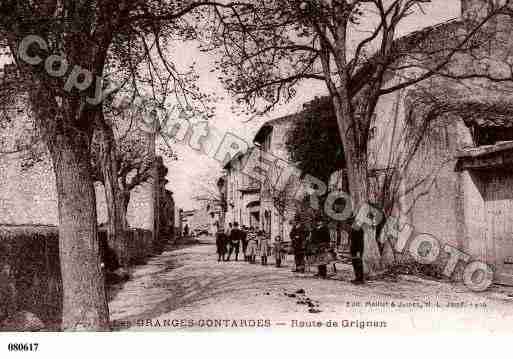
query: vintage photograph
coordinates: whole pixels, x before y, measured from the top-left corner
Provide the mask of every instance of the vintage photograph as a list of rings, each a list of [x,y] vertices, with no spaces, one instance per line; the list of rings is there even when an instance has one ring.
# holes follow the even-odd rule
[[[333,334],[461,331],[510,332],[513,313],[513,1],[505,0],[36,0],[0,0],[0,332],[33,332],[293,332],[323,330]],[[36,352],[39,343],[18,340],[1,349],[10,352]]]

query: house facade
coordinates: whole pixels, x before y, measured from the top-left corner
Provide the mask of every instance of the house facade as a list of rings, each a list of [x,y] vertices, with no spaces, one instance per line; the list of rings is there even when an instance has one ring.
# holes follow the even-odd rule
[[[181,210],[180,214],[181,222],[181,234],[182,236],[185,232],[185,228],[187,225],[188,232],[190,235],[192,228],[193,230],[194,222],[194,218],[196,214],[197,210]]]
[[[211,234],[215,234],[217,230],[217,226],[220,225],[221,221],[222,210],[220,205],[217,200],[210,200],[202,202],[200,207],[193,211],[193,213],[187,221],[191,231],[206,231]],[[189,212],[185,212],[186,215]]]
[[[277,193],[268,182],[264,182],[261,187],[259,193],[261,204],[260,211],[261,227],[266,233],[270,234],[272,241],[278,236],[287,239],[291,229],[290,222],[293,218],[295,213],[295,208],[286,206],[280,202],[287,201],[288,194],[282,191]],[[289,162],[290,156],[285,145],[291,128],[295,121],[299,119],[298,115],[289,115],[266,122],[258,131],[254,138],[254,144],[265,154],[270,154],[274,157]],[[278,175],[272,172],[277,169],[273,166],[268,174],[271,181],[276,182]]]
[[[225,227],[229,223],[238,222],[240,226],[260,228],[261,223],[260,210],[261,203],[260,198],[260,183],[255,179],[244,173],[243,169],[250,154],[253,149],[249,149],[246,153],[236,156],[224,166],[225,175],[223,176],[225,189],[226,207],[226,211],[224,215],[224,219]]]
[[[258,163],[262,163],[266,153],[288,162],[289,156],[286,147],[286,142],[289,130],[297,116],[291,115],[268,121],[260,128],[254,138],[254,147],[249,149],[246,153],[235,156],[224,167],[224,175],[218,183],[220,192],[226,201],[226,210],[224,214],[224,221],[225,227],[230,223],[237,222],[242,225],[264,231],[270,235],[273,241],[279,235],[286,237],[290,230],[289,222],[295,214],[290,209],[281,214],[277,207],[273,192],[267,182],[251,177],[244,169],[249,159],[255,160],[255,155]],[[271,172],[275,170],[274,166],[262,166],[262,168],[268,168]]]
[[[496,283],[513,284],[513,108],[508,95],[513,87],[507,83],[494,83],[481,79],[455,81],[443,76],[435,76],[412,87],[383,96],[377,105],[374,127],[371,132],[375,134],[369,147],[369,157],[372,161],[372,168],[377,174],[376,183],[383,182],[378,174],[395,173],[392,186],[397,195],[392,214],[414,227],[415,232],[428,234],[436,238],[442,246],[449,245],[466,253],[471,260],[483,261],[493,269]],[[462,51],[447,66],[447,73],[462,75],[476,73],[488,65],[499,77],[504,64],[511,60],[508,56],[513,43],[507,35],[513,28],[512,19],[500,17],[487,25],[483,31],[489,37],[473,50],[473,56]],[[470,30],[466,19],[479,20],[486,16],[487,1],[464,1],[462,2],[462,18],[406,36],[403,40],[404,46],[415,43],[415,48],[436,50],[437,46],[453,42]],[[388,80],[388,85],[397,84],[406,73]],[[412,65],[411,59],[401,59],[401,65]],[[431,65],[433,60],[426,58],[422,65]],[[377,191],[377,197],[384,194]]]
[[[290,155],[287,149],[286,144],[290,131],[295,122],[301,120],[301,113],[269,120],[261,126],[254,137],[254,148],[250,148],[246,153],[238,155],[224,166],[225,174],[218,180],[218,185],[221,196],[226,199],[225,225],[235,222],[245,226],[260,229],[269,234],[273,241],[278,235],[287,240],[291,229],[290,223],[296,213],[297,209],[295,205],[297,197],[304,188],[292,186],[289,190],[280,190],[276,183],[284,184],[280,182],[280,168],[270,162],[278,159],[294,169],[294,164],[290,162]],[[347,172],[341,169],[332,174],[328,184],[328,191],[347,191]],[[248,159],[255,160],[254,156],[258,156],[256,166],[266,170],[266,177],[270,182],[248,176],[248,170],[243,170],[247,164]],[[255,163],[249,166],[253,172]],[[294,176],[301,176],[298,171]],[[308,217],[310,213],[302,215]],[[298,181],[293,183],[298,186]]]

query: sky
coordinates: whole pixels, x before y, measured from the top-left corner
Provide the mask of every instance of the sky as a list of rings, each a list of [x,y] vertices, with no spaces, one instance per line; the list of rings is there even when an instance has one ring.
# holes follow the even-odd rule
[[[302,109],[302,104],[318,96],[327,94],[325,83],[318,81],[311,81],[303,82],[298,88],[296,97],[290,102],[280,106],[264,117],[256,118],[246,123],[247,119],[231,111],[232,100],[217,78],[217,74],[210,71],[215,61],[215,55],[200,52],[197,48],[197,44],[190,42],[178,45],[171,53],[175,56],[174,60],[178,67],[187,68],[192,62],[196,62],[196,69],[200,76],[199,85],[201,89],[209,92],[213,91],[225,100],[217,102],[215,115],[208,125],[218,133],[229,132],[236,134],[251,143],[254,136],[262,124],[271,119],[294,113]],[[174,144],[173,148],[178,156],[178,161],[172,161],[166,160],[166,164],[169,169],[168,179],[169,183],[167,187],[173,191],[176,204],[179,208],[190,209],[198,208],[198,203],[193,198],[203,191],[202,187],[212,185],[222,174],[222,168],[218,162],[206,155],[196,152],[186,145]],[[460,0],[433,0],[431,4],[426,4],[422,7],[426,15],[412,15],[404,20],[399,30],[399,34],[406,34],[439,23],[456,18],[460,15]]]

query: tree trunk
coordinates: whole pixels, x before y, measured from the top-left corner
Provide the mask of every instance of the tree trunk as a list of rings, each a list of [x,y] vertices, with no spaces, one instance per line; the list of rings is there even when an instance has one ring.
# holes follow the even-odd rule
[[[101,140],[101,155],[100,153],[102,173],[104,180],[104,187],[109,218],[108,227],[108,244],[115,252],[122,267],[127,269],[128,265],[128,257],[125,228],[126,214],[119,205],[118,199],[120,191],[117,175],[118,173],[118,165],[116,155],[116,147],[114,135],[112,128],[101,121],[100,127]]]
[[[126,230],[128,229],[127,216],[128,205],[129,205],[131,195],[130,191],[122,189],[120,189],[118,193],[118,207],[120,211],[119,213],[120,217],[119,220],[122,224],[124,229]]]
[[[89,140],[86,135],[67,129],[63,129],[48,141],[48,147],[52,157],[55,174],[59,207],[59,244],[63,291],[63,317],[62,326],[63,330],[80,331],[80,330],[97,331],[109,330],[109,314],[105,290],[104,278],[100,264],[100,250],[97,231],[97,224],[96,201],[93,182],[90,175],[91,171]]]
[[[360,156],[355,155],[349,163],[351,163],[351,165],[347,167],[353,169],[348,171],[348,175],[350,184],[350,188],[352,188],[351,196],[353,200],[353,205],[356,211],[360,209],[362,205],[369,203],[368,183],[366,162],[365,159]],[[364,251],[363,255],[364,271],[367,276],[371,277],[376,275],[384,269],[381,258],[376,237],[376,227],[365,224],[363,225],[364,235]]]
[[[350,105],[339,100],[339,98],[348,98],[347,94],[342,93],[339,97],[333,95],[334,106],[341,138],[343,143],[348,175],[349,189],[352,201],[353,209],[356,215],[362,205],[369,203],[369,190],[367,147],[366,138],[361,132],[359,119],[355,119],[355,115],[352,110]],[[364,254],[363,256],[364,268],[366,275],[371,277],[383,270],[380,254],[376,238],[376,228],[364,224]]]
[[[96,196],[92,177],[90,145],[93,132],[96,111],[101,110],[87,105],[85,94],[75,90],[67,91],[56,90],[62,85],[60,81],[54,82],[44,75],[41,69],[32,67],[20,60],[15,62],[24,80],[28,80],[23,87],[27,91],[37,127],[49,150],[55,175],[58,201],[59,233],[59,252],[63,293],[62,314],[62,329],[72,331],[106,331],[110,329],[109,316],[104,277],[101,266],[96,207]],[[97,31],[106,27],[98,22],[94,23],[96,37],[92,40],[93,23],[88,19],[95,18],[92,6],[65,6],[57,12],[54,1],[43,1],[31,9],[36,19],[46,19],[49,24],[59,17],[70,19],[58,27],[39,26],[38,21],[17,21],[23,18],[13,13],[15,21],[5,35],[15,59],[21,59],[18,49],[23,37],[30,34],[38,34],[51,41],[49,48],[59,48],[61,53],[74,68],[89,70],[94,78],[102,75],[112,31]],[[94,96],[94,86],[90,86],[87,96]]]

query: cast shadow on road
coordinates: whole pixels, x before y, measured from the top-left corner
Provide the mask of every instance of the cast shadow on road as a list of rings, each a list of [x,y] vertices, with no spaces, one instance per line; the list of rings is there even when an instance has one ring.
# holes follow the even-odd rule
[[[245,293],[259,288],[290,285],[290,277],[269,266],[267,270],[252,271],[244,272],[244,266],[250,266],[244,262],[234,263],[235,267],[227,267],[231,264],[223,263],[217,263],[211,256],[206,260],[199,263],[199,267],[191,274],[185,275],[190,267],[185,268],[187,261],[187,254],[178,252],[164,261],[153,261],[152,265],[159,266],[159,270],[149,273],[150,278],[144,282],[152,284],[150,290],[157,291],[158,295],[162,295],[163,299],[147,306],[151,307],[135,314],[116,319],[116,322],[128,322],[133,323],[138,320],[148,320],[156,318],[181,308],[187,307],[204,300],[210,300]],[[111,297],[115,299],[116,294],[124,288],[120,287]],[[141,302],[145,301],[143,292]],[[290,269],[280,269],[288,272]],[[193,261],[194,255],[190,256]],[[153,301],[149,298],[148,302]]]
[[[247,299],[249,295],[262,295],[270,289],[283,290],[290,287],[296,279],[300,279],[305,289],[309,289],[308,283],[312,283],[318,293],[327,292],[331,295],[340,292],[341,300],[344,294],[350,293],[354,297],[366,297],[370,294],[375,297],[403,299],[433,294],[441,284],[434,282],[430,285],[414,285],[419,293],[412,293],[412,283],[403,280],[396,282],[378,281],[369,283],[365,286],[356,288],[349,283],[353,273],[350,268],[340,268],[330,285],[319,285],[319,279],[313,278],[313,273],[298,278],[290,272],[291,262],[287,268],[275,268],[271,265],[263,267],[242,262],[217,263],[214,251],[206,253],[197,245],[171,249],[162,256],[152,258],[147,265],[135,270],[131,285],[121,297],[116,298],[117,294],[124,290],[123,285],[112,295],[112,299],[118,301],[116,308],[122,317],[116,318],[116,322],[125,322],[134,323],[141,320],[145,322],[169,314],[169,319],[174,319],[172,312],[181,309],[189,309],[199,302],[204,301],[209,305],[214,301],[223,301],[229,298]],[[132,304],[122,302],[125,296]],[[140,290],[134,294],[134,288]]]

